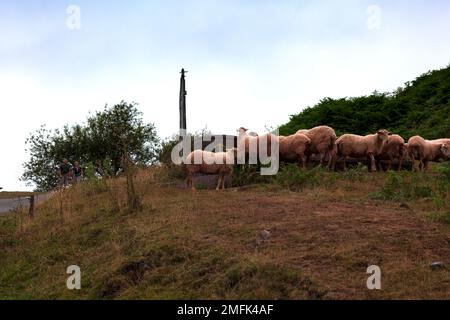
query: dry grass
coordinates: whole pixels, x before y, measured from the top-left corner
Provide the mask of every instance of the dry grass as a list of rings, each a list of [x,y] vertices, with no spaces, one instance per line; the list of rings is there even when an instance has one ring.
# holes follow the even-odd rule
[[[119,299],[167,299],[171,298],[208,299],[450,299],[450,273],[448,269],[431,271],[430,264],[436,261],[450,262],[450,225],[428,219],[430,207],[424,200],[408,201],[409,208],[401,208],[399,202],[375,200],[368,194],[379,190],[387,178],[384,174],[366,175],[362,178],[338,180],[333,187],[309,187],[300,192],[291,192],[272,185],[263,185],[220,192],[204,190],[194,193],[171,186],[162,168],[139,172],[136,182],[144,207],[139,213],[127,214],[125,181],[121,178],[110,182],[121,211],[114,214],[109,193],[99,185],[81,185],[65,193],[63,211],[60,217],[58,200],[52,200],[37,208],[35,220],[31,222],[21,215],[0,218],[0,297],[8,299],[20,298]],[[82,273],[82,290],[72,292],[66,288],[66,267],[72,264],[80,265]],[[382,291],[369,291],[366,287],[367,265],[378,264],[382,271]],[[271,237],[265,241],[260,238],[260,231],[270,229]]]
[[[18,192],[12,192],[2,191],[4,192],[0,192],[0,199],[10,199],[22,197],[28,197],[32,195],[38,195],[43,193],[35,192],[22,192],[16,191]]]

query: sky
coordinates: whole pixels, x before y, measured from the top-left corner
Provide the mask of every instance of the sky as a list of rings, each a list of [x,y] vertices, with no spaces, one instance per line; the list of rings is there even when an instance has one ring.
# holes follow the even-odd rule
[[[0,151],[2,155],[0,165],[0,186],[7,190],[27,190],[25,184],[19,180],[23,170],[22,165],[28,158],[25,148],[25,139],[43,124],[51,129],[84,122],[90,113],[121,101],[137,102],[146,122],[153,122],[161,139],[177,133],[179,121],[178,112],[179,77],[181,68],[187,69],[187,125],[190,132],[206,129],[219,134],[235,134],[237,128],[244,126],[258,133],[287,122],[291,116],[327,97],[338,98],[370,94],[374,91],[389,92],[427,71],[448,66],[450,62],[450,0],[399,0],[395,1],[335,0],[264,0],[104,1],[11,1],[1,0],[0,5]]]

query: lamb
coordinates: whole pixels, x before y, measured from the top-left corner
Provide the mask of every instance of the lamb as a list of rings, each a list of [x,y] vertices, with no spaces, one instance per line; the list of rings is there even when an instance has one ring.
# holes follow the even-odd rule
[[[322,166],[326,158],[328,158],[328,168],[331,168],[333,151],[335,143],[337,137],[334,130],[330,127],[326,126],[320,126],[307,130],[303,129],[296,132],[296,134],[304,134],[311,139],[311,144],[307,159],[309,162],[309,157],[313,154],[320,154],[320,165]]]
[[[375,161],[374,157],[380,154],[385,144],[388,140],[389,132],[386,130],[380,130],[375,134],[362,136],[351,134],[343,134],[336,142],[336,147],[333,163],[333,169],[338,159],[343,158],[344,170],[347,170],[346,163],[347,157],[361,158],[365,156],[368,160],[369,171],[376,171]]]
[[[285,161],[299,161],[299,165],[306,169],[307,159],[307,154],[309,154],[309,150],[311,145],[311,139],[303,134],[297,134],[284,137],[286,136],[279,136],[279,150],[280,160]]]
[[[421,171],[426,171],[428,167],[428,163],[431,161],[436,162],[442,159],[450,158],[450,144],[445,143],[446,139],[431,140],[426,140],[420,136],[414,136],[409,139],[408,144],[408,153],[413,163],[414,170],[417,171],[417,167],[414,166],[415,159],[419,161],[419,165],[418,169]]]
[[[407,152],[404,140],[401,136],[395,134],[389,135],[388,141],[384,145],[382,149],[380,154],[376,158],[378,167],[381,171],[381,160],[388,160],[388,165],[386,169],[387,171],[391,170],[393,160],[395,159],[399,160],[398,171],[401,171],[404,159]]]
[[[216,152],[216,153],[200,150],[195,150],[188,155],[185,162],[188,174],[187,181],[187,185],[195,192],[195,187],[192,182],[194,173],[214,174],[218,174],[219,176],[216,190],[225,189],[225,175],[231,175],[233,171],[234,161],[238,150],[234,148],[223,152]]]

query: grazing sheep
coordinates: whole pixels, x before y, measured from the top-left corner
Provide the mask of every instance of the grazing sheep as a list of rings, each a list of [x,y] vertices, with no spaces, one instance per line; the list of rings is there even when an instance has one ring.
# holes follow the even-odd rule
[[[260,141],[266,141],[267,153],[268,156],[272,155],[271,154],[271,141],[277,137],[271,133],[260,136],[258,134],[250,132],[251,133],[247,133],[248,129],[242,127],[237,130],[239,133],[239,137],[243,138],[244,142],[245,154],[249,156],[250,150],[250,146],[254,146],[254,150],[259,156]]]
[[[296,134],[285,137],[283,136],[279,136],[279,150],[280,160],[285,161],[299,161],[299,165],[306,169],[307,159],[307,154],[309,153],[309,149],[311,145],[311,139],[303,134]]]
[[[345,134],[336,140],[336,150],[333,162],[333,168],[334,168],[336,161],[341,158],[343,159],[344,169],[345,171],[347,169],[346,164],[347,157],[361,158],[365,156],[368,160],[369,171],[376,171],[375,161],[374,157],[380,154],[384,145],[388,140],[389,131],[385,130],[380,130],[375,134],[362,136],[351,134]]]
[[[309,157],[314,154],[320,154],[320,166],[322,166],[326,158],[328,158],[328,168],[331,168],[333,151],[336,139],[337,139],[335,132],[331,127],[325,126],[320,126],[307,130],[303,129],[296,132],[296,134],[304,134],[311,139],[311,144],[308,156],[306,161],[309,161]]]
[[[389,135],[388,141],[384,144],[380,154],[376,156],[378,167],[381,171],[381,160],[388,160],[388,165],[386,169],[387,171],[391,170],[393,160],[395,159],[399,160],[398,171],[401,171],[404,159],[407,152],[404,140],[401,136],[394,134]]]
[[[245,151],[245,154],[248,155],[250,151],[250,145],[255,146],[256,150],[254,151],[257,151],[258,145],[258,136],[251,136],[248,134],[247,133],[248,129],[242,127],[238,129],[240,139],[241,138],[243,138]]]
[[[426,140],[419,136],[414,136],[409,139],[408,144],[408,153],[413,163],[413,167],[417,172],[417,168],[414,164],[415,160],[419,160],[419,165],[418,169],[421,171],[426,171],[428,167],[428,163],[431,161],[436,162],[442,159],[450,158],[450,146],[445,143],[446,139],[431,140]]]
[[[444,143],[449,146],[450,146],[450,138],[439,138],[441,139],[432,140],[433,142]]]
[[[241,127],[237,130],[239,133],[239,135],[247,135],[255,137],[259,136],[258,135],[258,134],[254,132],[248,132],[247,134],[248,129],[244,128],[245,127]]]
[[[216,153],[200,150],[195,150],[188,155],[185,162],[188,173],[187,182],[188,187],[195,191],[195,187],[192,180],[195,173],[214,174],[218,174],[219,176],[218,182],[216,190],[220,190],[220,187],[225,190],[225,175],[231,175],[233,171],[234,161],[237,151],[238,150],[234,148],[223,152],[216,152]]]

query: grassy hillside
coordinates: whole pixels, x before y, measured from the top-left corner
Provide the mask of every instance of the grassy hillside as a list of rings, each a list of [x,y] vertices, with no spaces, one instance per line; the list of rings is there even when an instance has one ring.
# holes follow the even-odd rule
[[[387,94],[375,93],[369,96],[337,99],[325,98],[313,107],[309,107],[296,115],[292,115],[289,122],[280,127],[280,133],[284,135],[291,134],[302,128],[309,128],[319,125],[328,125],[333,127],[339,135],[345,133],[365,134],[372,133],[381,128],[386,128],[407,138],[417,134],[429,138],[450,137],[450,66],[443,69],[429,72],[406,84],[392,93]]]
[[[448,187],[448,170],[426,175],[415,173],[370,174],[358,167],[346,173],[332,173],[319,170],[305,171],[289,165],[280,175],[287,178],[249,187],[221,192],[202,190],[195,193],[178,188],[168,180],[163,169],[154,168],[139,172],[135,185],[144,203],[142,211],[130,215],[126,209],[126,188],[123,178],[112,179],[106,189],[103,183],[86,183],[56,196],[38,207],[33,221],[28,220],[25,213],[0,218],[0,298],[97,299],[239,298],[280,299],[335,299],[450,298],[450,269],[431,270],[430,263],[438,261],[450,262],[450,197]],[[366,267],[373,263],[382,268],[382,291],[369,291],[366,287]],[[80,266],[82,274],[82,290],[71,291],[66,288],[66,267],[74,264]],[[115,212],[111,197],[119,200],[120,210]],[[268,239],[261,235],[262,230],[270,230]]]

